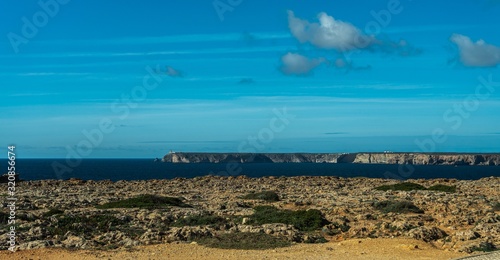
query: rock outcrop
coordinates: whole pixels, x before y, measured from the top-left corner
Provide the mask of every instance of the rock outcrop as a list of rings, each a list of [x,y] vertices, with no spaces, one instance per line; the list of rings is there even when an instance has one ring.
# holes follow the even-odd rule
[[[403,164],[426,165],[500,165],[500,154],[452,154],[430,153],[358,153],[353,163],[362,163]]]
[[[500,154],[455,154],[451,153],[447,154],[443,153],[253,153],[190,153],[178,152],[165,155],[162,161],[172,163],[228,163],[232,162],[239,163],[353,163],[376,164],[402,164],[425,165],[482,165],[495,166],[500,165]]]

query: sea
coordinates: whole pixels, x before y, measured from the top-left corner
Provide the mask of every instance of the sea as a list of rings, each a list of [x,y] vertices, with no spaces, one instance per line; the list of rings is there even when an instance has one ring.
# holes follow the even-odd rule
[[[63,159],[17,159],[15,163],[16,171],[22,180],[68,179],[73,178],[88,180],[109,180],[113,181],[124,180],[142,180],[159,179],[190,178],[209,175],[232,176],[245,175],[249,177],[278,176],[326,176],[349,177],[385,178],[398,179],[418,179],[451,178],[462,180],[473,180],[493,176],[500,177],[500,166],[458,166],[422,165],[358,164],[342,163],[338,164],[322,163],[247,163],[243,164],[211,163],[199,163],[181,164],[165,163],[148,159],[84,159],[77,163],[70,165]],[[7,172],[8,160],[0,160],[0,166]],[[58,172],[54,169],[54,165],[63,166],[64,170]]]

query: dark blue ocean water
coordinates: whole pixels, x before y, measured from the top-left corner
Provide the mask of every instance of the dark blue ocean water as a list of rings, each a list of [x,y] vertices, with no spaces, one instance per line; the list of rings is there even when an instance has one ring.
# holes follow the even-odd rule
[[[203,163],[197,164],[176,164],[156,162],[150,159],[88,159],[82,160],[80,165],[61,175],[55,174],[52,165],[55,161],[65,165],[65,160],[57,159],[16,159],[16,171],[23,180],[58,179],[78,178],[88,180],[100,180],[109,179],[114,181],[123,180],[169,179],[177,177],[189,178],[211,174],[216,175],[245,175],[249,177],[276,176],[323,176],[356,177],[416,179],[421,178],[452,178],[468,180],[478,179],[491,176],[500,176],[500,166],[429,166],[421,165],[417,166],[399,165],[366,164],[288,163],[256,163],[238,164],[235,168],[242,172],[238,174],[227,170],[228,164]],[[7,160],[0,160],[1,166],[2,172],[7,172]]]

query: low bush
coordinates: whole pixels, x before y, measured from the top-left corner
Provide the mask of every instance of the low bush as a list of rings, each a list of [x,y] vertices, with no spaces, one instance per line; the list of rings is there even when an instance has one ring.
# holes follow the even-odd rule
[[[472,251],[487,252],[496,251],[497,249],[492,243],[488,242],[482,242],[477,246],[475,246],[471,248]]]
[[[456,186],[451,186],[440,184],[435,185],[428,188],[426,188],[423,186],[419,184],[408,182],[402,182],[404,183],[399,183],[391,185],[383,185],[375,188],[376,190],[387,191],[387,190],[402,191],[424,190],[438,191],[447,192],[453,193],[456,192]]]
[[[69,231],[77,235],[86,236],[91,236],[98,233],[104,233],[117,229],[115,228],[125,222],[113,216],[105,214],[100,215],[84,216],[75,215],[77,216],[63,216],[59,217],[57,222],[54,223],[47,227],[50,234],[54,235],[63,236]]]
[[[492,208],[493,208],[494,211],[500,211],[500,202],[498,202],[494,204]]]
[[[405,201],[396,201],[389,200],[385,201],[377,202],[373,203],[373,207],[385,213],[393,212],[394,213],[424,213],[424,211],[419,208],[412,203],[413,202]]]
[[[272,191],[262,191],[264,192],[251,193],[244,196],[241,198],[246,199],[260,200],[269,201],[279,201],[280,199],[277,193],[276,193]]]
[[[165,208],[169,206],[186,207],[192,207],[184,202],[179,198],[171,197],[166,197],[154,195],[150,195],[146,194],[147,195],[142,195],[132,198],[112,202],[104,203],[106,204],[96,206],[96,208],[104,209],[115,208],[135,208],[156,209],[160,209]]]
[[[7,224],[8,222],[9,215],[8,213],[0,212],[0,224]]]
[[[330,242],[320,233],[322,232],[314,231],[308,231],[303,233],[306,235],[302,237],[304,238],[302,242],[308,244],[325,243]]]
[[[304,231],[310,231],[317,230],[329,223],[323,216],[322,212],[314,209],[308,210],[300,210],[296,211],[288,210],[281,210],[271,206],[258,206],[254,208],[255,212],[253,215],[249,216],[250,221],[248,222],[251,224],[258,224],[258,225],[274,223],[281,223],[285,224],[292,225],[299,230]]]
[[[337,234],[341,232],[347,232],[351,227],[345,222],[340,224],[337,222],[332,223],[334,229],[333,233]]]
[[[197,240],[198,243],[205,246],[214,248],[229,249],[258,250],[273,249],[273,248],[286,247],[291,245],[291,243],[285,239],[262,233],[255,233],[239,232],[237,233],[229,233],[216,236],[208,238],[204,238]]]

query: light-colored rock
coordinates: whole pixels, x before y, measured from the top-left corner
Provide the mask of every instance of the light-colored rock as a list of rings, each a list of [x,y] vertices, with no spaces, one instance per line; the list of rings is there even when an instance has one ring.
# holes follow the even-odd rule
[[[407,232],[407,236],[411,237],[412,238],[422,240],[426,242],[434,241],[442,238],[447,236],[447,234],[442,230],[436,227],[428,228],[430,227],[418,227]]]
[[[68,247],[72,248],[79,247],[83,246],[83,245],[85,241],[84,239],[78,236],[68,236],[68,238],[62,241],[62,243],[64,247]]]

